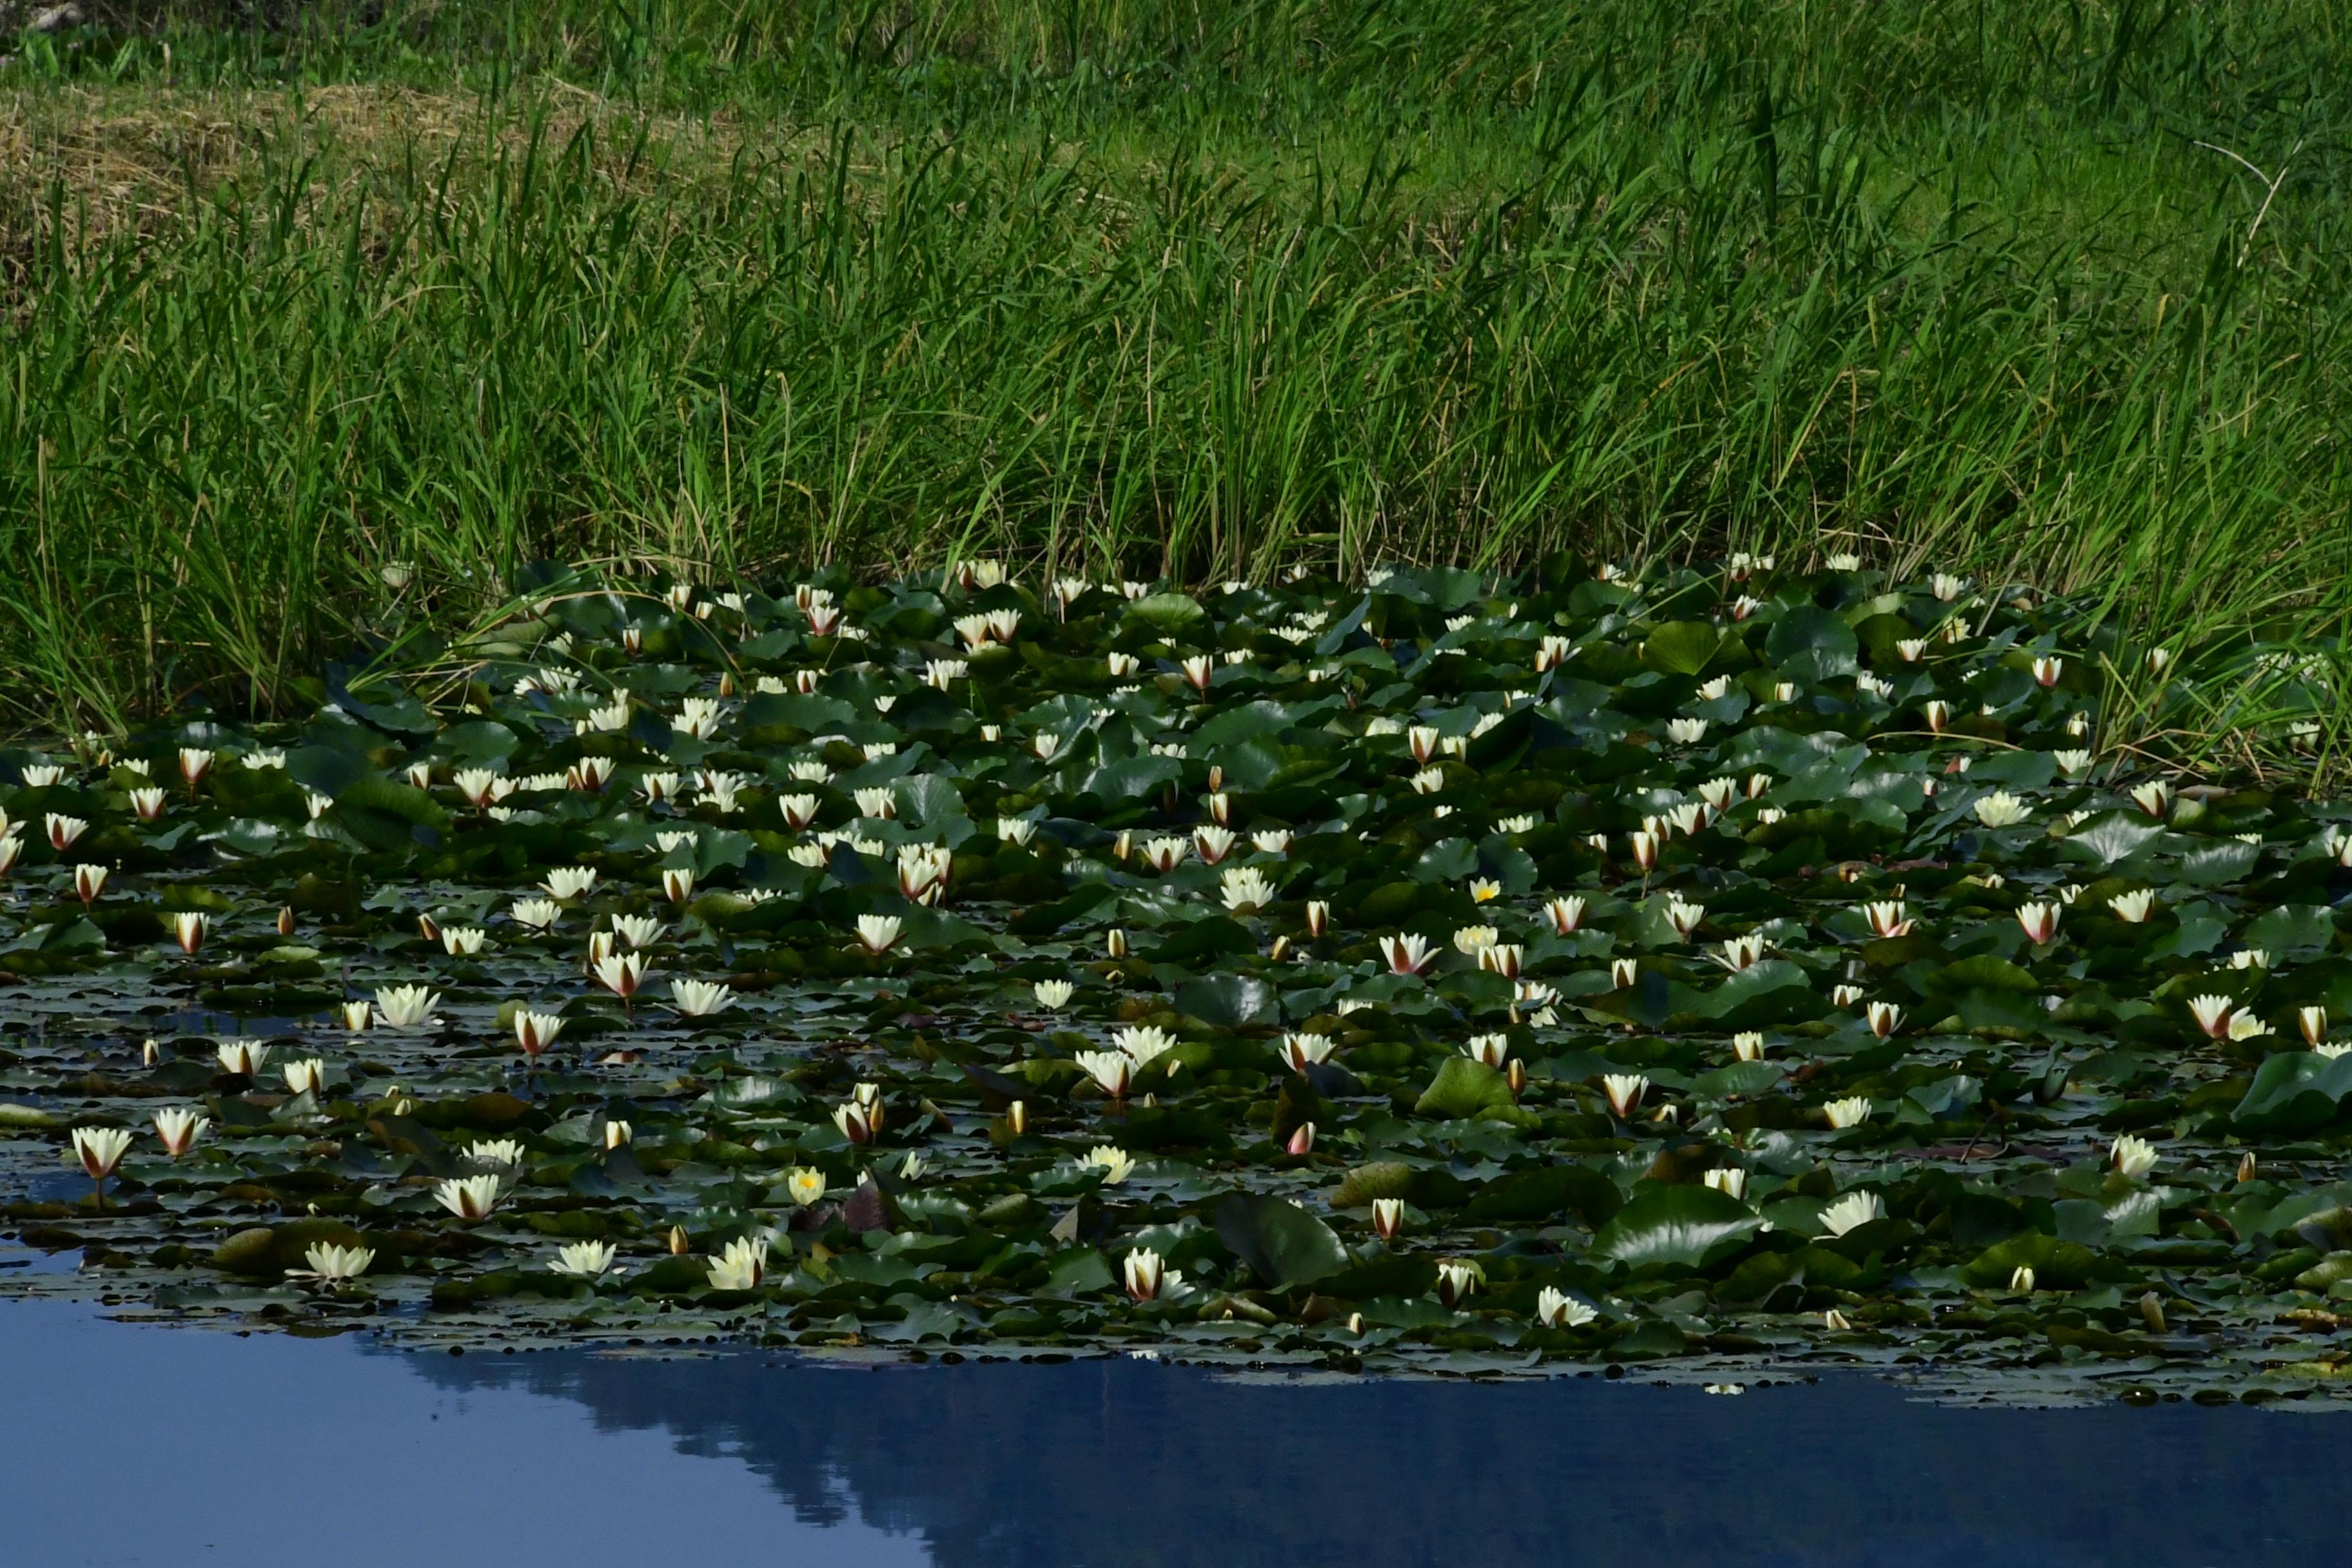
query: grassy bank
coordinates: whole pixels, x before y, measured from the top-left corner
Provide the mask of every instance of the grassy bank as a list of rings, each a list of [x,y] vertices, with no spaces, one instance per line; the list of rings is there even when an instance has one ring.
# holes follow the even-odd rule
[[[1621,557],[1850,549],[1902,572],[1927,563],[2113,595],[2117,615],[2217,658],[2251,627],[2330,635],[2352,596],[2345,425],[2347,23],[2318,0],[2207,5],[1885,3],[1528,4],[727,5],[532,3],[310,13],[280,27],[144,13],[22,47],[0,78],[0,646],[25,674],[6,697],[25,722],[111,721],[194,694],[259,707],[389,614],[391,565],[404,613],[476,614],[520,563],[545,556],[646,558],[719,575],[830,561],[878,569],[979,551],[1065,570],[1215,578],[1303,556],[1353,570],[1384,557],[1510,567],[1563,545]]]

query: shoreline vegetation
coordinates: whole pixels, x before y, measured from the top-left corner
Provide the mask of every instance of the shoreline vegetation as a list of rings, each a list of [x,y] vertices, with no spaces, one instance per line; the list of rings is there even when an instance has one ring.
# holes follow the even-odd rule
[[[1028,574],[1263,581],[1295,563],[1354,581],[1384,562],[1522,571],[1564,550],[1635,568],[1772,552],[1792,568],[1851,552],[1898,579],[1936,569],[2081,597],[2127,642],[2164,641],[2210,700],[2129,740],[2180,760],[2331,774],[2340,702],[2303,752],[2250,750],[2248,650],[2285,645],[2334,686],[2352,571],[2345,373],[2347,20],[2326,4],[1878,5],[1400,4],[728,5],[704,0],[86,10],[86,25],[0,47],[0,629],[16,728],[114,732],[196,702],[240,717],[299,716],[324,696],[323,670],[425,623],[451,637],[494,618],[535,560],[580,560],[733,582],[843,565],[866,580],[990,555]]]

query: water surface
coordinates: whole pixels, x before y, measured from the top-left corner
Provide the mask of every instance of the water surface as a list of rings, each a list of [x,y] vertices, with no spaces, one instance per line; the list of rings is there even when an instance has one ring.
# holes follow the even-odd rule
[[[1722,1396],[1597,1379],[1502,1385],[1367,1381],[1255,1383],[1137,1361],[846,1369],[745,1351],[673,1360],[573,1352],[455,1357],[390,1351],[360,1339],[310,1340],[109,1322],[83,1306],[0,1302],[0,1486],[10,1558],[52,1564],[540,1564],[693,1561],[911,1568],[1232,1568],[1233,1563],[1482,1564],[1940,1565],[2308,1565],[2341,1542],[2340,1479],[2352,1464],[2352,1421],[2275,1411],[2176,1405],[2049,1411],[1938,1407],[1860,1376]]]

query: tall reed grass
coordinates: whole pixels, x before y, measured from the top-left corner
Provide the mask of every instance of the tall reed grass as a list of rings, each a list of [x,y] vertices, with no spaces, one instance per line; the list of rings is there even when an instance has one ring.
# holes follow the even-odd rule
[[[2091,593],[2197,654],[2261,634],[2332,638],[2352,595],[2347,528],[2346,18],[2326,4],[1776,3],[1075,0],[1068,4],[520,0],[226,22],[198,12],[142,13],[82,39],[29,40],[0,76],[0,288],[1,646],[22,676],[4,696],[26,723],[117,723],[201,696],[246,710],[295,702],[322,664],[404,613],[461,619],[499,600],[518,566],[545,557],[662,561],[720,577],[835,561],[875,573],[981,552],[1063,571],[1220,578],[1303,559],[1350,572],[1387,556],[1511,568],[1562,548],[1607,556],[1842,550]]]

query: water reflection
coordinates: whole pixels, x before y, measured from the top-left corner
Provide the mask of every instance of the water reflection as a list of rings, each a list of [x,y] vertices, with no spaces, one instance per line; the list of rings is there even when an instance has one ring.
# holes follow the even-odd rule
[[[1860,1377],[1727,1397],[1596,1380],[1503,1386],[1392,1382],[1248,1383],[1136,1362],[848,1370],[736,1357],[692,1364],[570,1356],[421,1361],[418,1372],[446,1387],[527,1389],[581,1402],[605,1430],[667,1429],[684,1452],[730,1455],[756,1468],[806,1522],[853,1521],[919,1535],[940,1568],[1293,1563],[1848,1565],[2301,1563],[2341,1536],[2334,1483],[2352,1456],[2352,1424],[2242,1409],[1989,1410],[1935,1407]]]
[[[37,1301],[0,1305],[0,1534],[19,1562],[179,1564],[197,1555],[243,1564],[541,1563],[700,1559],[864,1568],[1172,1568],[1271,1562],[1363,1565],[1623,1564],[1703,1560],[1717,1565],[2174,1565],[2308,1563],[2340,1536],[2335,1483],[2352,1458],[2352,1422],[2278,1412],[2179,1406],[2046,1412],[1936,1408],[1861,1378],[1723,1398],[1592,1380],[1540,1384],[1239,1382],[1137,1362],[846,1370],[743,1352],[675,1361],[573,1352],[454,1357],[391,1352],[358,1340],[310,1341],[107,1323],[84,1308]]]

